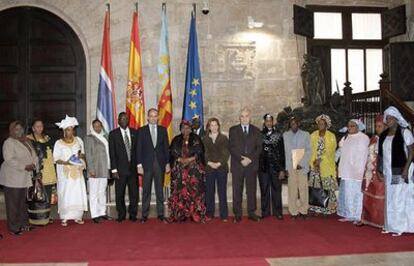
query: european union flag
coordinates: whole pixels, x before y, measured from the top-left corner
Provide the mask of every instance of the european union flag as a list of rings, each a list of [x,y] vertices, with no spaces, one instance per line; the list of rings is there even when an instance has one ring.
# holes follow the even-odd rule
[[[190,34],[189,39],[187,59],[185,90],[183,109],[183,120],[191,121],[194,118],[199,118],[200,125],[204,125],[203,114],[203,105],[202,88],[200,68],[199,62],[198,51],[198,46],[196,28],[196,20],[194,15],[192,12],[191,19]]]

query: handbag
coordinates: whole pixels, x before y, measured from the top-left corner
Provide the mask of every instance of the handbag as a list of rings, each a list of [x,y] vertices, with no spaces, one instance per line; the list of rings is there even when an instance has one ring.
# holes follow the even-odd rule
[[[309,205],[321,207],[325,208],[328,206],[329,202],[329,191],[324,189],[323,186],[322,181],[320,176],[318,175],[320,182],[320,187],[318,188],[314,186],[315,184],[315,179],[318,177],[316,176],[315,175],[312,186],[309,187]]]
[[[56,188],[57,187],[53,186],[50,198],[50,204],[53,205],[57,205],[58,201],[58,195],[57,193]]]
[[[32,178],[32,183],[33,185],[28,189],[27,196],[27,201],[30,202],[47,202],[48,200],[43,184],[41,180],[43,175],[39,172],[35,174],[33,180]]]

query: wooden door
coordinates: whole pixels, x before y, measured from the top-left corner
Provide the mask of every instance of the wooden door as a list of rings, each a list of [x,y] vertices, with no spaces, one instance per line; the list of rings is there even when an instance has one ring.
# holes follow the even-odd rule
[[[62,119],[67,114],[78,118],[80,125],[77,131],[80,136],[85,135],[86,107],[86,90],[85,55],[79,39],[70,26],[57,16],[42,9],[31,7],[18,7],[5,10],[0,12],[0,143],[2,144],[8,134],[8,124],[14,120],[20,120],[29,127],[31,122],[35,117],[44,120],[46,133],[55,140],[63,134],[54,124]],[[2,157],[0,152],[0,161]]]

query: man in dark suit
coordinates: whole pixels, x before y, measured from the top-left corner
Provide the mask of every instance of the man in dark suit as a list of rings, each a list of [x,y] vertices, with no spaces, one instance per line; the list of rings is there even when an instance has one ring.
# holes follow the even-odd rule
[[[244,180],[246,180],[247,208],[248,208],[248,219],[255,221],[260,221],[260,217],[256,215],[256,198],[257,176],[259,165],[259,158],[261,153],[262,143],[261,133],[258,128],[250,124],[250,112],[247,108],[243,108],[240,114],[240,124],[231,127],[229,133],[229,144],[231,156],[231,166],[233,189],[233,211],[235,216],[233,222],[238,224],[241,220],[242,214],[242,200],[244,184]]]
[[[200,122],[200,121],[199,117],[194,117],[192,120],[192,125],[193,133],[194,133],[202,138],[204,135],[205,134],[204,127]]]
[[[126,217],[125,192],[127,186],[128,186],[129,206],[128,208],[129,218],[132,222],[137,222],[137,214],[139,194],[137,177],[135,152],[136,144],[136,130],[128,127],[129,121],[126,112],[121,112],[118,117],[118,121],[119,127],[111,131],[109,135],[109,146],[111,169],[112,175],[115,180],[115,187],[116,207],[118,215],[117,222],[122,222]]]
[[[169,151],[168,134],[166,128],[158,125],[158,109],[150,108],[147,114],[148,120],[148,124],[138,130],[137,147],[136,151],[137,165],[137,173],[143,176],[142,216],[142,223],[146,222],[148,218],[150,206],[152,182],[154,180],[156,196],[158,220],[165,222],[164,213],[164,199],[163,194],[164,176],[165,172],[170,172],[169,159]]]

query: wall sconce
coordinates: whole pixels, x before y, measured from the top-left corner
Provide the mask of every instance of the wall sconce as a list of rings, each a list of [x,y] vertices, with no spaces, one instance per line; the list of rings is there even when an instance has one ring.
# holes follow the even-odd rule
[[[253,17],[252,16],[248,16],[248,28],[251,29],[258,28],[262,28],[264,24],[263,22],[258,22],[254,21]]]

